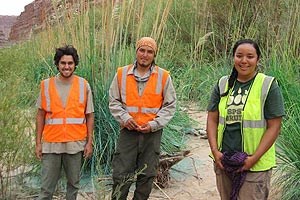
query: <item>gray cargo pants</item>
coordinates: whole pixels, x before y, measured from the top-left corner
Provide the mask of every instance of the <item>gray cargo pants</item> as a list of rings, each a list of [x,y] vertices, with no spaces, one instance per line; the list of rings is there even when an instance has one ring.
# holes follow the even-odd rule
[[[159,161],[160,147],[162,132],[162,130],[157,131],[152,133],[141,133],[134,131],[130,131],[124,127],[120,132],[116,151],[114,155],[112,166],[113,172],[113,187],[112,200],[126,200],[131,185],[134,181],[136,185],[133,200],[144,200],[148,199],[152,189],[152,185],[157,172]]]
[[[51,153],[43,154],[42,158],[41,187],[41,191],[39,195],[38,200],[51,200],[56,188],[57,183],[61,176],[61,170],[63,166],[66,175],[67,181],[67,185],[66,200],[76,200],[77,194],[80,187],[80,174],[83,158],[82,152],[74,154],[65,154],[67,153],[57,154]]]

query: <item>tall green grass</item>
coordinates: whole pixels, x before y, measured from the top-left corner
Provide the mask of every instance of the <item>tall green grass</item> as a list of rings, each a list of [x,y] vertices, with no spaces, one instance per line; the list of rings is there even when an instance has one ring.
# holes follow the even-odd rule
[[[282,133],[279,138],[278,143],[278,153],[279,157],[278,162],[278,169],[276,169],[276,177],[275,182],[277,187],[281,188],[281,198],[285,200],[293,200],[299,198],[300,194],[300,189],[299,191],[300,183],[299,179],[300,177],[300,157],[299,142],[298,138],[300,137],[300,124],[299,126],[300,115],[299,114],[300,110],[299,106],[294,105],[288,109],[287,112],[289,114],[283,125],[282,129]]]
[[[300,86],[300,73],[299,69],[300,63],[300,59],[291,57],[287,51],[280,54],[274,53],[270,62],[271,68],[269,73],[276,77],[282,90],[285,102],[286,113],[283,124],[281,133],[278,140],[277,144],[278,162],[278,166],[275,170],[275,187],[280,188],[281,195],[281,199],[288,200],[298,199],[300,195],[300,191],[299,189],[300,183],[299,179],[300,175],[300,151],[299,147],[300,143],[298,139],[300,136],[300,127],[299,123],[300,117],[300,102],[299,98],[300,92],[299,88]]]
[[[14,189],[16,189],[18,184],[23,184],[24,178],[25,178],[24,174],[27,173],[31,166],[35,164],[33,143],[34,139],[34,128],[32,114],[32,109],[25,105],[32,104],[31,98],[33,93],[27,82],[27,78],[22,73],[25,69],[25,56],[22,52],[22,49],[15,48],[0,52],[1,59],[0,64],[0,88],[1,92],[0,97],[0,175],[0,199],[15,198],[15,193]]]

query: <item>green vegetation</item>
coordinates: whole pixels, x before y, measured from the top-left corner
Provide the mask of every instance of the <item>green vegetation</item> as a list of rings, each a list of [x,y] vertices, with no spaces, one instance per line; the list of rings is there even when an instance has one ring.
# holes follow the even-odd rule
[[[300,84],[300,70],[299,66],[300,62],[299,58],[290,59],[286,53],[282,55],[278,55],[284,60],[285,67],[283,64],[282,67],[277,66],[271,71],[278,79],[284,95],[285,99],[285,104],[287,116],[286,115],[285,120],[283,126],[282,131],[277,144],[278,150],[278,169],[276,172],[276,182],[278,186],[282,191],[282,199],[287,200],[291,200],[299,198],[300,194],[300,190],[299,189],[300,183],[299,179],[300,175],[300,152],[299,145],[300,143],[298,139],[300,136],[300,127],[299,123],[300,117],[300,100],[299,98],[300,92],[299,88]],[[277,62],[278,58],[273,58],[273,62]]]
[[[0,145],[0,178],[1,184],[0,198],[13,198],[14,185],[7,173],[22,166],[39,166],[34,157],[34,123],[35,111],[34,104],[38,94],[40,81],[45,78],[57,73],[52,61],[53,53],[56,47],[66,44],[72,44],[78,49],[80,56],[80,62],[76,73],[86,78],[91,85],[94,97],[96,118],[94,146],[95,150],[93,157],[86,165],[86,169],[91,171],[93,178],[110,172],[110,163],[115,145],[118,132],[118,125],[113,119],[108,110],[108,89],[117,67],[131,63],[135,56],[134,48],[136,40],[142,36],[151,36],[156,38],[159,48],[156,64],[170,71],[174,82],[179,100],[178,111],[171,123],[183,127],[188,126],[190,122],[185,114],[181,112],[181,106],[186,102],[193,101],[198,103],[199,108],[205,109],[213,86],[221,75],[228,74],[231,69],[231,47],[236,40],[242,38],[252,38],[258,41],[263,53],[260,70],[277,77],[284,95],[287,115],[278,143],[280,158],[278,169],[278,175],[285,176],[277,181],[282,190],[282,199],[296,199],[299,195],[299,175],[300,171],[299,144],[299,98],[300,75],[299,52],[300,40],[299,35],[300,29],[299,0],[238,1],[204,0],[124,0],[113,4],[109,1],[102,5],[92,5],[86,8],[83,0],[77,12],[70,9],[56,9],[56,17],[47,23],[45,31],[36,34],[32,40],[0,50],[0,86],[1,90],[0,99]],[[185,143],[184,134],[167,127],[164,134],[162,149],[167,152],[173,152],[184,148]],[[20,178],[20,184],[25,185],[24,179]]]

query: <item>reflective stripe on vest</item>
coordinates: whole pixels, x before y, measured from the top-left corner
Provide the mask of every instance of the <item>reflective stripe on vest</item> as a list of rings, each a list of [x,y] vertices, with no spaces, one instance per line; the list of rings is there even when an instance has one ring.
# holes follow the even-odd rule
[[[65,124],[84,124],[86,123],[86,119],[84,118],[66,118],[66,122]],[[63,124],[64,120],[63,118],[57,118],[53,119],[49,118],[51,119],[46,119],[45,122],[45,124],[50,125],[55,125],[64,124],[64,122]]]
[[[143,96],[139,96],[137,89],[137,84],[135,80],[134,81],[131,79],[135,79],[132,74],[128,74],[128,70],[132,69],[133,65],[129,65],[118,69],[118,82],[122,101],[126,107],[126,109],[133,118],[140,124],[146,123],[146,122],[155,118],[162,104],[162,99],[163,89],[167,79],[169,75],[166,71],[156,66],[153,68],[154,72],[151,73],[148,82],[145,87],[143,94]],[[145,97],[145,96],[149,95],[149,91],[155,95],[147,96],[152,99],[150,103],[149,100],[145,103],[141,103]],[[150,83],[151,87],[149,86],[149,82],[153,83],[154,80],[155,84],[151,84]],[[127,91],[129,86],[131,90]],[[154,86],[156,88],[151,88]],[[137,99],[131,99],[136,98]]]
[[[243,127],[246,128],[264,128],[266,125],[265,120],[243,120]],[[224,124],[225,122],[225,121],[224,117],[221,117],[220,115],[219,120],[219,124]]]
[[[123,102],[126,102],[126,82],[127,84],[126,80],[128,68],[131,66],[127,66],[123,68],[122,72],[121,85],[122,85],[121,90],[121,97]]]
[[[265,101],[274,78],[258,73],[256,76],[250,91],[242,113],[242,130],[243,150],[250,155],[254,153],[257,148],[264,133],[266,129],[266,121],[264,117],[264,107]],[[269,169],[275,165],[275,150],[274,145],[261,157],[261,159],[249,170],[254,171],[260,171]],[[226,105],[228,96],[221,98],[219,105],[219,114],[218,137],[218,148],[222,150],[222,145],[223,133],[225,129],[227,112]],[[222,77],[219,82],[220,94],[227,90],[228,85],[228,77]],[[248,104],[248,102],[252,102],[252,105]]]
[[[157,113],[159,110],[159,108],[146,108],[142,107],[141,110],[142,113]],[[126,107],[128,112],[132,112],[135,113],[139,111],[139,108],[137,107],[132,107],[128,106]]]

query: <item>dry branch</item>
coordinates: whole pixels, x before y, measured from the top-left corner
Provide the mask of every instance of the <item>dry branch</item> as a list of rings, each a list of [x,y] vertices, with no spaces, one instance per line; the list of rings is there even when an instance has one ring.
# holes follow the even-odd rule
[[[160,188],[164,188],[168,186],[170,178],[170,174],[169,171],[171,167],[186,157],[190,152],[188,149],[187,151],[183,151],[176,154],[171,155],[169,154],[161,155],[159,162],[159,164],[158,173],[156,177],[155,182]]]

